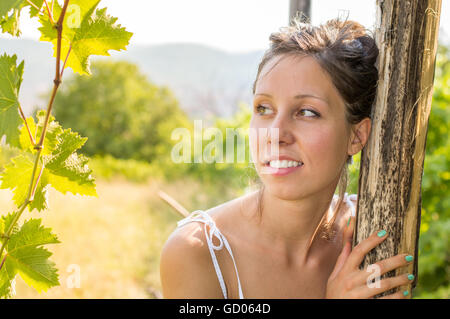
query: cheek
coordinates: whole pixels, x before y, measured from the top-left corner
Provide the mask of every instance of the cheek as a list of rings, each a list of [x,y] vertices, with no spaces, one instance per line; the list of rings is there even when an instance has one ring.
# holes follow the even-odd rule
[[[345,133],[333,126],[324,126],[308,133],[308,135],[303,137],[303,144],[308,153],[307,155],[310,162],[314,167],[321,167],[328,166],[332,163],[338,164],[343,152],[345,149]]]

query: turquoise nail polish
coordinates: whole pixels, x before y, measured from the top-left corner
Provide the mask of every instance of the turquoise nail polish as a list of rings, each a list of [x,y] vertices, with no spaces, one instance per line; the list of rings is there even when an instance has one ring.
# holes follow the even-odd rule
[[[382,230],[378,232],[377,235],[377,236],[381,238],[382,237],[386,235],[386,231],[384,230]]]
[[[405,257],[405,259],[407,262],[411,262],[413,260],[413,256],[409,255]]]
[[[349,225],[351,220],[351,216],[348,220],[347,224],[347,228]]]
[[[403,292],[403,295],[406,296],[410,293],[406,290],[406,291]]]
[[[412,274],[409,274],[408,277],[409,280],[412,280],[416,277]]]

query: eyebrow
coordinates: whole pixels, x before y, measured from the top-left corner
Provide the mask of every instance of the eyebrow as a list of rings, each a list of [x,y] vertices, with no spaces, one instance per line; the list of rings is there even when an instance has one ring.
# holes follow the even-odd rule
[[[313,98],[321,100],[328,104],[328,101],[324,98],[322,98],[318,96],[310,94],[299,94],[294,96],[294,99],[308,98]],[[272,98],[272,95],[264,93],[258,93],[254,95],[259,95],[266,96]]]

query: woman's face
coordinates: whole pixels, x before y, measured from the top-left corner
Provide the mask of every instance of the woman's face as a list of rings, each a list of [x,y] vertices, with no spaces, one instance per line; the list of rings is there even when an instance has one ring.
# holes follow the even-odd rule
[[[253,111],[250,127],[252,132],[256,132],[257,140],[251,138],[250,147],[257,171],[267,191],[278,197],[291,200],[326,190],[333,193],[338,183],[342,167],[349,154],[347,153],[351,129],[345,118],[345,107],[344,102],[328,75],[313,57],[278,56],[269,61],[262,69],[256,84],[253,105]],[[286,168],[274,168],[264,164],[270,159],[277,158],[283,159],[284,155],[289,160],[293,160],[304,163],[296,167]],[[258,144],[269,149],[277,144],[279,156],[264,155],[262,151],[257,152]],[[270,133],[278,129],[278,142]],[[261,134],[264,130],[258,129],[267,129],[268,134]]]

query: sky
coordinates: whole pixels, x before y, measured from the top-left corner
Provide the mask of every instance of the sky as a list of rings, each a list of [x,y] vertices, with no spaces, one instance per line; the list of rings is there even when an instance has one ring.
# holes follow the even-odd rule
[[[186,42],[203,44],[230,52],[246,52],[254,50],[263,50],[267,48],[269,34],[288,24],[289,0],[137,0],[101,0],[99,8],[107,7],[110,14],[119,18],[118,23],[134,34],[129,45],[141,44],[145,45]],[[375,8],[376,0],[312,0],[312,24],[318,24],[339,16],[349,14],[349,18],[359,22],[369,29],[373,29],[375,21]],[[38,23],[36,19],[30,19],[28,14],[23,14],[21,20],[22,34],[23,38],[39,39]],[[450,14],[450,0],[442,0],[441,29],[447,35],[446,39],[450,38],[450,19],[446,19]],[[12,36],[0,34],[4,39]]]

